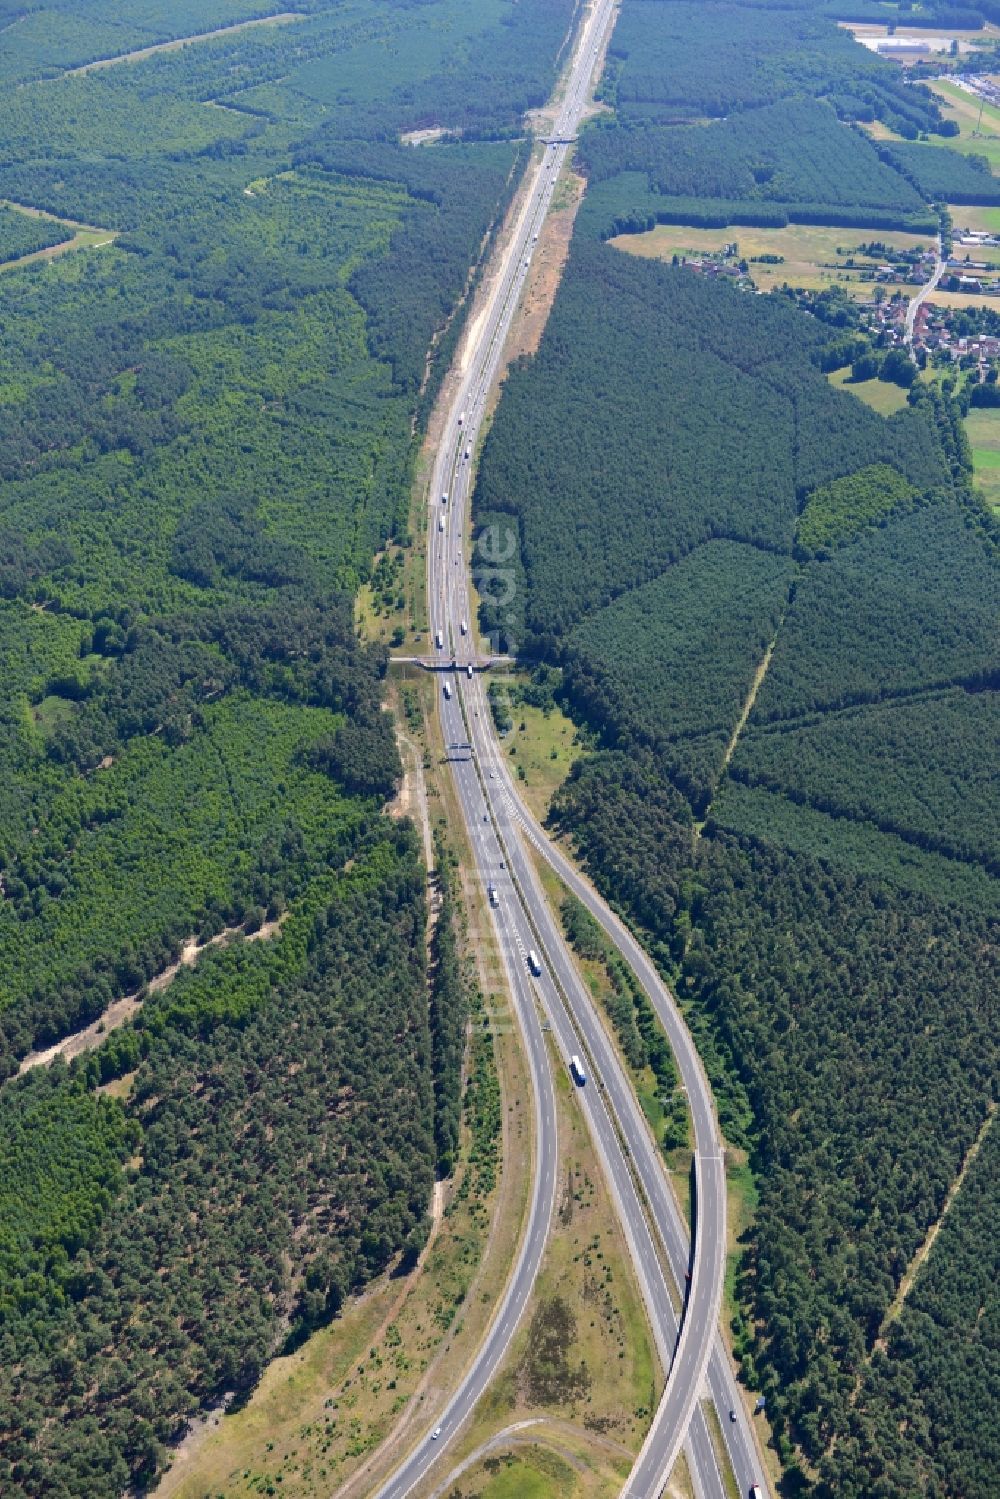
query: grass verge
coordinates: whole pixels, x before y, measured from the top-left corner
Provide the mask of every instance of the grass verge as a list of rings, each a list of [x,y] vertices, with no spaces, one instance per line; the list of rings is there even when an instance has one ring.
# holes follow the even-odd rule
[[[581,1496],[617,1494],[644,1437],[663,1384],[642,1301],[612,1201],[565,1067],[553,1048],[563,1177],[545,1257],[521,1326],[494,1381],[447,1461],[462,1494],[505,1495],[515,1472],[525,1485],[510,1492]],[[569,1457],[569,1473],[549,1471],[537,1453]],[[517,1460],[509,1465],[501,1453],[511,1447]],[[501,1487],[479,1486],[481,1476]],[[529,1460],[519,1443],[525,1442],[533,1454]],[[521,1428],[515,1447],[511,1427]],[[450,1478],[444,1492],[453,1492]]]
[[[526,673],[497,674],[490,677],[491,692],[499,692],[505,698],[511,726],[501,739],[501,752],[508,756],[512,772],[520,784],[520,790],[535,817],[543,823],[546,819],[553,796],[565,780],[574,762],[589,752],[575,724],[555,705],[540,708],[522,700],[521,695],[531,682]]]

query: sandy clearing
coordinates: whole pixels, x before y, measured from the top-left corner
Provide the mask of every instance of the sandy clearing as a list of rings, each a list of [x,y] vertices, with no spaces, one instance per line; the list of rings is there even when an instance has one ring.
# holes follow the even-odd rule
[[[101,1044],[109,1033],[124,1024],[142,1008],[143,1000],[137,992],[112,1002],[96,1020],[45,1049],[29,1053],[22,1061],[18,1070],[19,1076],[39,1066],[48,1066],[59,1056],[68,1061]],[[179,959],[153,978],[147,986],[147,993],[157,993],[167,988],[182,968],[193,966],[204,951],[213,947],[226,944],[238,935],[243,935],[247,941],[266,940],[276,933],[284,920],[283,916],[261,925],[257,931],[246,933],[243,926],[229,927],[202,943],[193,937],[184,944]]]

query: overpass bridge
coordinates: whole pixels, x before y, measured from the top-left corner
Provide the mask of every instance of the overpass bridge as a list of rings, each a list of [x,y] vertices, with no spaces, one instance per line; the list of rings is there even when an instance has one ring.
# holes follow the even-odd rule
[[[508,655],[496,655],[479,658],[475,657],[460,661],[456,656],[446,657],[439,655],[431,656],[409,655],[390,655],[388,663],[390,667],[404,665],[416,665],[429,672],[456,671],[467,671],[470,666],[474,672],[484,672],[493,667],[516,666],[516,657]]]

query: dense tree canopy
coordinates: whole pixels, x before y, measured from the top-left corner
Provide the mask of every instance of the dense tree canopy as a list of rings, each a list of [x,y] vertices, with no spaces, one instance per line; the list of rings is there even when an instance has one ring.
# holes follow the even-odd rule
[[[605,93],[616,114],[587,132],[581,150],[591,176],[563,281],[537,355],[512,371],[485,450],[474,503],[484,543],[511,532],[517,597],[507,610],[536,659],[562,666],[559,700],[603,747],[576,766],[553,803],[553,817],[608,898],[636,924],[675,985],[711,1077],[726,1138],[748,1150],[760,1196],[739,1279],[736,1350],[746,1382],[763,1393],[795,1490],[856,1499],[987,1499],[995,1488],[995,1309],[982,1225],[997,1212],[996,1172],[970,1173],[898,1319],[886,1320],[992,1106],[998,1076],[996,993],[1000,792],[991,757],[1000,674],[997,534],[969,490],[970,461],[958,407],[937,387],[915,380],[905,410],[885,421],[822,374],[854,357],[851,319],[834,299],[746,296],[681,267],[654,266],[594,242],[666,218],[698,223],[807,217],[799,203],[766,200],[824,170],[808,121],[870,164],[875,152],[843,120],[881,117],[906,134],[935,124],[935,104],[866,58],[833,85],[830,60],[854,54],[818,6],[705,5],[636,0],[622,8]],[[831,156],[817,223],[860,211],[833,196],[892,178],[834,170]],[[628,1009],[617,996],[609,1008],[626,1052],[641,1058]],[[927,198],[940,190],[908,167],[898,178]],[[939,154],[921,143],[904,150],[932,164]],[[679,124],[703,114],[727,114],[725,123]],[[941,1240],[959,1263],[952,1286]],[[798,118],[802,142],[781,131]]]
[[[400,773],[391,717],[381,710],[385,655],[358,642],[353,598],[390,538],[405,550],[413,463],[427,411],[460,330],[469,279],[524,166],[521,114],[548,94],[572,16],[571,0],[467,6],[461,0],[303,1],[281,25],[259,0],[31,1],[13,11],[2,3],[0,198],[104,231],[0,278],[0,530],[0,1116],[8,1148],[0,1181],[0,1488],[4,1495],[110,1497],[152,1482],[189,1417],[229,1392],[247,1392],[279,1346],[336,1312],[344,1296],[397,1258],[405,1268],[425,1241],[432,1175],[450,1169],[457,1136],[466,1004],[447,899],[436,923],[429,973],[423,875],[412,830],[380,815]],[[137,1016],[72,1068],[12,1077],[23,1055],[99,1017],[125,995],[143,1002]],[[0,261],[70,238],[71,229],[0,206]],[[85,64],[222,27],[223,34],[94,71]],[[161,988],[188,943],[227,937]],[[416,148],[399,137],[435,126],[447,140]]]

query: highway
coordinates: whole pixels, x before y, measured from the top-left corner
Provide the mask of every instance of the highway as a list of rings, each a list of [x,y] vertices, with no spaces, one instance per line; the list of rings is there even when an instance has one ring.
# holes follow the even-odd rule
[[[378,1499],[402,1499],[421,1481],[471,1413],[516,1329],[539,1265],[551,1211],[557,1145],[538,1009],[544,1012],[561,1058],[580,1053],[589,1077],[577,1093],[616,1204],[663,1365],[670,1372],[663,1398],[623,1493],[630,1499],[656,1499],[685,1443],[698,1499],[724,1499],[725,1493],[700,1400],[707,1380],[741,1492],[764,1480],[759,1456],[718,1330],[726,1245],[724,1162],[711,1096],[699,1058],[672,998],[638,944],[532,820],[509,774],[493,733],[470,610],[464,542],[476,441],[540,230],[582,113],[613,12],[612,0],[599,0],[582,24],[555,126],[541,159],[530,166],[513,229],[499,250],[497,270],[451,379],[445,420],[431,484],[428,559],[430,633],[443,669],[437,678],[441,725],[480,878],[496,893],[490,904],[527,1046],[534,1086],[543,1090],[536,1111],[539,1144],[529,1226],[518,1261],[486,1339],[438,1418],[381,1490]],[[551,913],[527,846],[533,843],[600,921],[644,985],[670,1038],[691,1109],[695,1138],[696,1235],[694,1255],[660,1156],[628,1079]],[[671,1303],[667,1273],[689,1293],[680,1329]]]

